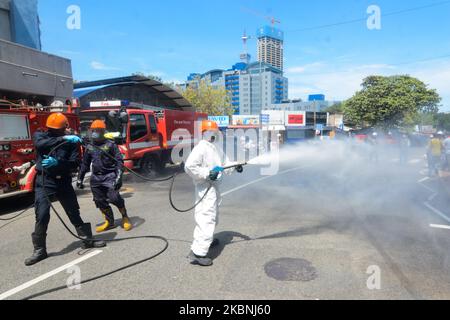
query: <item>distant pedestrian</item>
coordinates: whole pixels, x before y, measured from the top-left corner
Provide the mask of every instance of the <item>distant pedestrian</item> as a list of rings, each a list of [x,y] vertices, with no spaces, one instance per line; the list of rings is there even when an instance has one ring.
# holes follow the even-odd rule
[[[435,134],[430,141],[428,145],[427,154],[428,159],[429,175],[431,177],[439,174],[439,166],[441,162],[441,159],[443,150],[443,146],[442,142],[439,138],[439,135]]]
[[[374,132],[372,135],[367,138],[367,142],[369,145],[369,161],[371,162],[378,163],[379,161],[378,149],[379,145],[378,138],[378,133]]]
[[[399,143],[400,159],[400,164],[406,164],[408,160],[409,150],[411,144],[410,140],[406,134],[403,134],[400,139]]]
[[[443,141],[444,151],[445,162],[444,164],[445,168],[447,171],[450,170],[450,136],[449,136]]]

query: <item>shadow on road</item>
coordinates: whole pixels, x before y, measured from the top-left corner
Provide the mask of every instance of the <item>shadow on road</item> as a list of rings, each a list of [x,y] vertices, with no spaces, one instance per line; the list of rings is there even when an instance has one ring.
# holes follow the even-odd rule
[[[228,231],[224,231],[217,234],[214,236],[220,241],[219,245],[215,247],[210,249],[210,251],[208,255],[213,260],[219,257],[227,245],[231,244],[236,242],[233,242],[234,238],[241,238],[242,240],[238,242],[246,241],[250,241],[253,239],[252,238],[237,232]]]
[[[29,195],[0,200],[0,217],[5,218],[9,218],[7,217],[3,217],[3,215],[7,215],[13,213],[20,212],[18,211],[24,210],[33,205],[34,201],[34,195],[30,194]]]
[[[58,252],[49,253],[49,257],[55,257],[59,256],[66,255],[80,248],[79,255],[87,251],[85,249],[81,249],[82,244],[82,240],[78,240],[74,242],[73,242],[63,249]],[[95,239],[100,240],[104,240],[109,241],[114,239],[117,237],[117,233],[113,232],[105,234],[103,234],[100,236],[94,236]]]

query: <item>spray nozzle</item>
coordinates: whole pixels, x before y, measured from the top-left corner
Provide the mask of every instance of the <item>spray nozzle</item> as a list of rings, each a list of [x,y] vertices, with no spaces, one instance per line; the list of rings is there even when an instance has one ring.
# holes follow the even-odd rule
[[[246,166],[248,164],[246,161],[245,163],[241,163],[228,166],[227,166],[222,169],[226,170],[235,168],[240,167]]]

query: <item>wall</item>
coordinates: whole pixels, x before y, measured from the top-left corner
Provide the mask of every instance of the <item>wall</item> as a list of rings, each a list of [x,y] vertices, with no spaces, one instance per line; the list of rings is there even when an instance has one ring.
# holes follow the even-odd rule
[[[25,98],[26,95],[47,97],[50,102],[56,99],[64,101],[72,96],[73,86],[71,61],[63,58],[52,55],[13,43],[2,40],[0,40],[0,95],[10,96],[12,99]],[[18,94],[12,95],[14,92]]]
[[[11,41],[11,36],[10,19],[9,4],[9,0],[0,0],[0,39],[5,39],[3,40]]]
[[[38,0],[12,0],[10,3],[10,12],[13,42],[32,48],[39,50],[41,50],[40,30],[39,26],[38,7]]]

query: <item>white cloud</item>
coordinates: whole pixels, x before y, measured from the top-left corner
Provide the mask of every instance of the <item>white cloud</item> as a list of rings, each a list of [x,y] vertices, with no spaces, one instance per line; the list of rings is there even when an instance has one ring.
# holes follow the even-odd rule
[[[313,63],[300,66],[296,66],[294,67],[288,68],[286,72],[290,74],[296,74],[303,73],[308,70],[313,70],[322,67],[324,64],[321,62],[315,62]]]
[[[289,79],[289,92],[290,98],[304,98],[310,94],[317,93],[324,93],[329,100],[344,100],[350,98],[356,91],[360,90],[360,86],[364,78],[371,75],[382,75],[387,76],[399,74],[408,74],[419,79],[428,84],[430,88],[436,89],[443,99],[443,110],[450,110],[450,61],[437,60],[432,62],[397,66],[382,64],[348,65],[345,69],[336,70],[332,65],[324,63],[314,71],[302,72],[302,66],[289,68],[287,70],[286,75]]]
[[[95,70],[110,71],[116,71],[121,70],[118,68],[107,66],[104,64],[100,62],[96,61],[92,61],[90,64],[91,68]]]

